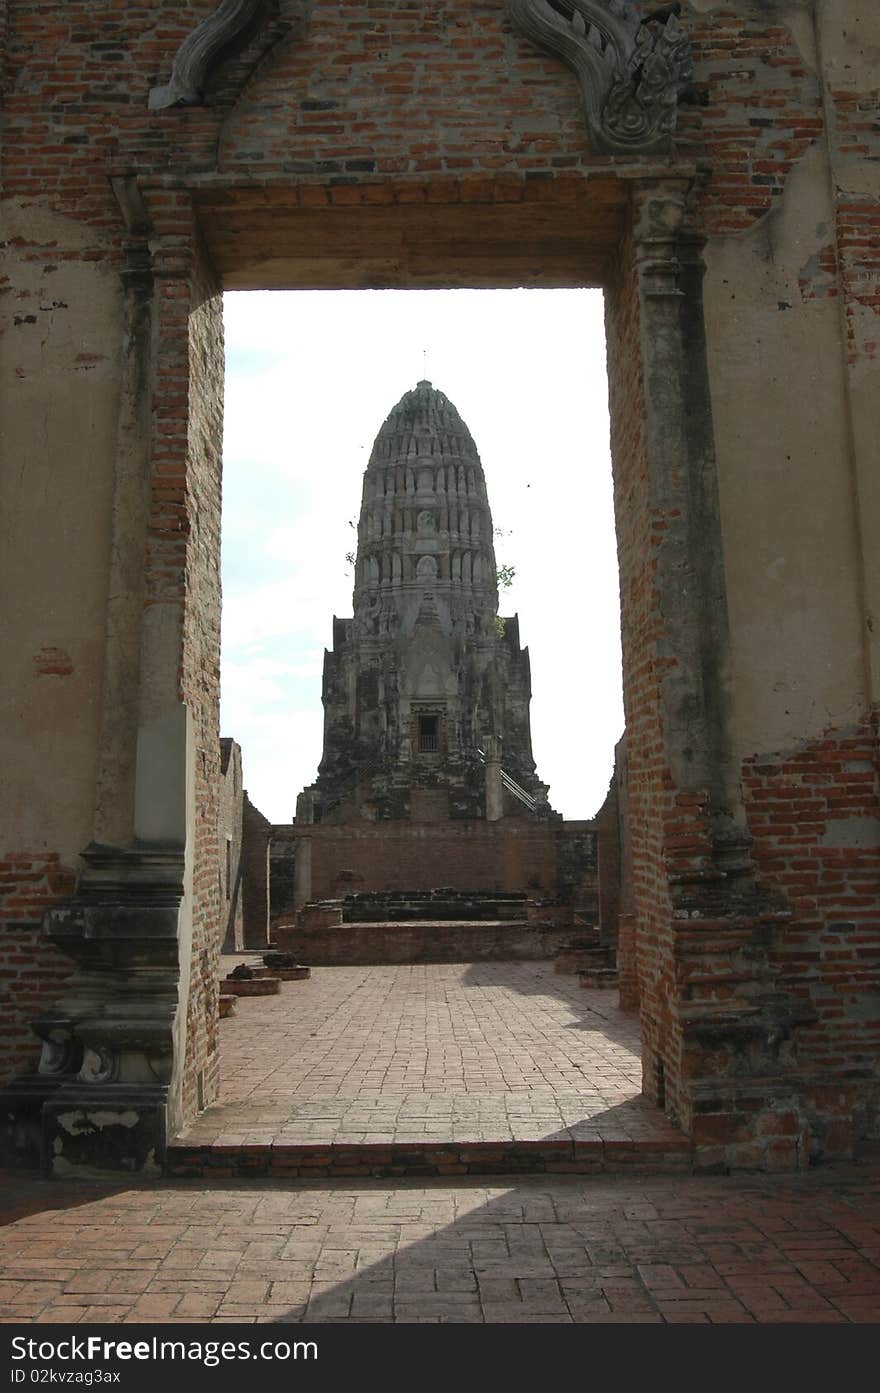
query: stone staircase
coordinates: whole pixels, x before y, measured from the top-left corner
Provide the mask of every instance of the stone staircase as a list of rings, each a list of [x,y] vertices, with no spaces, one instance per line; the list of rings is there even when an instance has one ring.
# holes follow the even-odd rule
[[[615,947],[601,942],[598,928],[592,927],[585,929],[562,950],[555,960],[555,971],[562,973],[576,974],[581,987],[592,989],[616,988],[619,984]]]

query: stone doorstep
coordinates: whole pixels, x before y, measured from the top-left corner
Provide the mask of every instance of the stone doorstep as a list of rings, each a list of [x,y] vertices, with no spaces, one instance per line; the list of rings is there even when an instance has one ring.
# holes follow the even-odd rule
[[[597,968],[588,970],[582,970],[577,973],[579,986],[588,989],[599,989],[614,988],[619,985],[619,976],[616,968]]]
[[[359,1175],[383,1178],[453,1174],[503,1175],[533,1173],[610,1174],[633,1171],[658,1175],[689,1173],[692,1169],[692,1149],[689,1140],[599,1140],[586,1141],[456,1142],[361,1143],[201,1145],[172,1144],[168,1150],[166,1171],[169,1176],[220,1180],[231,1176],[256,1178],[276,1175],[325,1177]]]
[[[553,966],[555,971],[562,974],[572,974],[599,966],[608,966],[612,952],[607,948],[598,945],[590,948],[568,949],[561,951],[554,960]]]

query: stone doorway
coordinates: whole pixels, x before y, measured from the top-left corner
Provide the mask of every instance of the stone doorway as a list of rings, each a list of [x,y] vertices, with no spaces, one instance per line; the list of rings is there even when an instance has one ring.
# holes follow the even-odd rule
[[[291,822],[298,792],[314,781],[322,750],[321,655],[333,644],[333,617],[351,614],[364,472],[376,433],[393,404],[422,375],[429,375],[462,414],[484,463],[497,562],[514,573],[498,592],[500,609],[519,618],[520,641],[530,654],[532,731],[536,766],[549,785],[551,805],[567,819],[592,819],[605,798],[613,768],[613,750],[623,731],[617,560],[611,489],[604,311],[601,291],[511,290],[232,293],[223,297],[226,368],[222,536],[223,596],[221,675],[221,732],[240,746],[249,799],[274,824]],[[446,748],[445,707],[425,696],[410,710],[412,749],[429,755]]]
[[[347,312],[339,295],[273,296],[237,296],[225,307],[233,316],[232,337],[227,332],[227,370],[233,373],[233,396],[227,392],[224,485],[224,509],[231,509],[231,524],[278,556],[270,531],[296,522],[304,538],[331,533],[336,544],[338,578],[323,553],[331,549],[323,543],[320,557],[288,555],[284,568],[274,567],[271,574],[278,585],[286,583],[293,625],[297,622],[295,584],[307,595],[315,591],[315,561],[337,591],[329,590],[314,641],[324,647],[329,635],[330,614],[346,614],[351,602],[352,569],[342,578],[341,559],[344,547],[354,547],[353,533],[346,531],[344,519],[360,501],[362,472],[370,442],[362,432],[372,436],[392,402],[383,398],[411,385],[405,373],[386,385],[387,368],[379,384],[366,391],[361,378],[379,377],[361,355],[382,354],[380,344],[388,338],[390,349],[398,336],[411,339],[419,364],[410,366],[410,377],[423,369],[420,345],[424,344],[431,358],[431,372],[459,404],[473,381],[473,393],[465,410],[487,469],[489,498],[495,521],[515,522],[516,561],[527,581],[512,601],[505,596],[505,611],[527,605],[521,617],[523,640],[531,649],[533,681],[553,693],[555,731],[577,728],[576,758],[589,759],[589,743],[606,745],[607,767],[594,777],[586,789],[560,791],[556,779],[570,758],[547,768],[553,806],[569,817],[591,818],[606,797],[614,748],[623,726],[622,714],[600,726],[600,733],[586,730],[605,688],[611,689],[605,703],[613,705],[613,689],[619,673],[616,555],[603,571],[590,554],[603,528],[613,537],[610,495],[610,463],[607,459],[607,388],[601,299],[594,295],[560,296],[557,292],[541,295],[520,290],[511,295],[502,291],[456,292],[442,296],[428,292],[347,297]],[[289,1141],[298,1134],[297,1118],[311,1103],[298,1095],[306,1082],[291,1091],[291,1078],[300,1074],[291,1064],[302,1042],[278,1053],[278,1042],[286,1039],[281,1025],[265,1034],[261,1013],[283,1020],[285,1010],[297,1018],[297,1003],[306,989],[284,987],[284,1001],[240,1002],[235,1022],[221,1025],[220,1104],[211,1108],[194,1131],[188,1129],[175,1145],[175,1165],[180,1164],[181,1145],[192,1146],[195,1138],[213,1136],[215,1146],[229,1147],[233,1136],[247,1135],[254,1145],[257,1132],[265,1137],[272,1118],[287,1118],[283,1133]],[[299,778],[288,776],[284,803],[279,803],[277,765],[285,763],[285,745],[296,740],[296,715],[288,709],[272,713],[284,721],[276,732],[270,780],[255,780],[249,736],[264,737],[263,725],[252,722],[248,699],[224,708],[223,731],[241,740],[247,789],[251,800],[271,813],[271,821],[289,818],[294,790],[313,779],[321,746],[316,742],[308,763],[299,762]],[[481,1132],[480,1139],[533,1144],[562,1120],[557,1098],[564,1076],[555,1068],[553,1082],[538,1080],[550,1102],[528,1091],[506,1124],[500,1127],[495,1114],[504,1113],[509,1063],[503,1079],[499,1074],[500,1094],[480,1100],[488,1129]],[[532,978],[546,983],[551,1001],[559,997],[568,1012],[585,1003],[573,971],[567,979],[554,974],[548,961],[526,966],[512,961],[523,953],[523,931],[514,929],[511,951],[492,950],[501,971],[530,983],[527,991],[510,987],[509,996],[520,1004],[524,1032],[536,990]],[[308,520],[297,497],[287,517],[274,482],[272,512],[258,512],[259,481],[271,466],[279,472],[289,469],[295,478],[300,458],[303,478],[297,489],[307,491],[317,475],[330,501],[313,501],[314,520]],[[582,1073],[574,1066],[567,1082],[565,1128],[586,1122],[583,1113],[610,1101],[596,1091],[593,1068],[601,1077],[606,1060],[591,1046],[583,1050]],[[435,1124],[432,1140],[453,1140],[452,1114],[456,1108],[468,1109],[466,1080],[457,1088],[454,1073],[447,1077],[444,1070],[427,1089],[429,1110]],[[423,1088],[411,1099],[401,1100],[393,1085],[380,1087],[374,1070],[369,1073],[373,1096],[368,1109],[373,1116],[397,1114],[390,1136],[404,1135],[408,1117],[424,1118]],[[265,611],[258,588],[245,601],[247,650],[236,651],[238,686],[251,693],[247,667],[254,659],[254,636]],[[335,1139],[338,1132],[342,1146],[358,1129],[357,1120],[348,1115],[331,1116],[338,1099],[318,1105],[317,1133],[339,1154]],[[232,555],[224,540],[224,564],[233,566],[229,581],[224,581],[224,648],[230,642],[228,614],[242,609],[244,556]],[[254,353],[263,353],[263,369],[277,393],[283,357],[277,346],[283,342],[291,357],[283,404],[255,387]],[[616,1097],[631,1107],[640,1088],[632,1089],[632,1071],[638,1056],[638,1022],[619,1017],[628,1042],[625,1098]],[[318,982],[307,989],[321,1001],[334,999],[334,977],[346,987],[351,971],[317,967]],[[256,1047],[253,1063],[262,1076],[248,1102],[235,1091],[243,1060]],[[552,657],[541,648],[542,631],[553,630],[567,654],[567,672],[550,670]],[[311,386],[312,375],[332,381],[334,405],[326,404],[316,431],[311,400],[326,389],[319,379]],[[454,968],[431,967],[412,970],[412,977],[479,974],[483,969],[475,963],[469,970],[461,963]],[[257,671],[262,656],[281,667],[290,645],[276,638],[256,652]],[[586,1012],[595,1025],[619,1014],[610,992],[597,998],[604,1010]],[[535,730],[537,762],[543,771],[547,748],[552,738],[551,721],[545,715],[543,736]],[[560,923],[553,942],[581,943],[584,932],[567,920]],[[490,1043],[484,1039],[474,1046],[479,1068],[496,1068]],[[298,366],[296,344],[307,340],[310,355],[321,365],[319,370]],[[336,1056],[350,1055],[363,1037],[352,1028],[351,1038],[336,1039]],[[528,588],[538,591],[542,581],[541,562],[553,576],[552,588],[545,581],[543,603],[529,602]],[[541,1070],[522,1043],[522,1076],[533,1079]],[[420,951],[417,961],[456,961],[445,942],[441,954]],[[426,1009],[426,988],[411,990],[408,1009]],[[555,708],[565,705],[559,694],[566,685],[579,696],[576,704],[569,699],[567,716],[563,718]],[[611,1139],[621,1143],[627,1136],[624,1118],[606,1128]],[[540,554],[538,534],[529,532],[537,512],[543,522],[546,555]],[[344,416],[366,416],[360,435],[350,436]],[[348,312],[352,342],[339,342],[341,316]],[[336,326],[332,356],[326,360],[327,320]],[[489,402],[475,421],[474,393],[487,394]],[[568,1035],[568,1047],[577,1051],[592,1033]],[[543,362],[540,345],[554,343],[557,361]],[[455,323],[454,347],[444,348],[444,327]],[[506,324],[506,335],[483,329],[487,319]],[[445,860],[436,885],[451,883],[452,874]],[[521,476],[522,502],[518,503],[510,475]],[[350,961],[381,963],[386,958],[354,954]],[[533,441],[530,453],[511,437],[525,435]],[[246,1043],[243,1017],[248,1022],[258,1047]],[[347,496],[331,469],[350,479]],[[243,381],[234,376],[236,362],[243,353]],[[368,973],[396,977],[391,970],[374,966]],[[578,637],[579,622],[587,625],[590,642]],[[637,1107],[637,1127],[651,1127]],[[346,450],[353,464],[346,472],[341,455]],[[603,639],[603,623],[614,630],[614,638]],[[577,1098],[578,1079],[591,1095]],[[466,340],[476,336],[483,349],[479,353]],[[311,704],[319,712],[319,692],[316,684]],[[577,472],[594,478],[592,485],[581,484]],[[299,403],[294,417],[289,416],[291,397]],[[529,411],[542,422],[529,428]],[[563,365],[557,357],[565,351],[572,361]],[[369,309],[369,333],[360,318]],[[254,948],[261,940],[249,935],[246,941]],[[584,654],[571,652],[574,644],[583,645]],[[344,406],[343,417],[336,426],[336,411]],[[392,1010],[400,993],[390,991]],[[264,432],[269,446],[253,436]],[[516,450],[530,458],[517,463]],[[557,1150],[566,1144],[559,1137],[553,1143]],[[242,317],[246,327],[244,332],[235,328]],[[588,604],[588,612],[578,611],[578,604]],[[552,509],[545,504],[548,497],[556,503]],[[390,1071],[403,1065],[398,1057]],[[511,418],[505,431],[499,422]],[[268,616],[268,632],[272,633],[272,616]],[[331,960],[318,955],[318,965]],[[597,749],[593,763],[602,763]],[[236,634],[242,623],[233,619]],[[273,591],[266,586],[267,604]],[[588,1129],[595,1141],[599,1132]],[[306,951],[302,961],[313,961]],[[358,1097],[361,1113],[366,1104]],[[462,1027],[456,1020],[453,1033]]]
[[[101,842],[136,847],[125,872],[98,847],[82,879],[80,894],[87,903],[123,878],[136,900],[145,873],[167,903],[160,937],[178,941],[179,975],[166,959],[137,1000],[148,1046],[134,1045],[132,1069],[162,1079],[129,1148],[140,1157],[152,1156],[218,1093],[218,889],[216,867],[220,468],[223,379],[220,294],[223,289],[416,287],[597,286],[605,290],[614,485],[622,600],[624,706],[630,731],[629,818],[639,931],[622,939],[620,965],[641,1002],[645,1093],[687,1128],[691,1105],[682,1066],[682,1040],[666,973],[670,861],[662,852],[664,818],[689,829],[676,875],[697,888],[718,854],[737,857],[736,794],[724,755],[722,673],[726,636],[720,545],[704,544],[718,529],[700,290],[700,241],[686,230],[687,178],[601,175],[582,180],[466,187],[441,181],[413,202],[408,185],[389,182],[341,202],[320,186],[254,186],[210,179],[185,188],[136,178],[117,181],[117,197],[130,220],[133,266],[147,230],[158,300],[144,300],[145,283],[133,274],[129,286],[132,419],[151,407],[159,442],[150,512],[138,514],[138,455],[124,459],[119,475],[120,526],[143,525],[147,546],[136,721],[107,728],[106,768],[128,768],[128,783],[115,776],[102,805]],[[125,682],[131,657],[123,643],[110,645],[106,682]],[[104,1036],[126,1035],[127,1000],[119,1026],[103,1018],[94,1038],[99,1083]],[[48,1130],[64,1151],[63,1123],[50,1102]],[[144,352],[150,354],[151,391],[145,398],[138,390]],[[657,685],[658,665],[675,668],[661,692]],[[694,579],[685,596],[678,585],[682,564]],[[171,915],[175,891],[182,894],[182,921]],[[63,915],[54,930],[72,946]],[[153,950],[137,948],[146,968]]]
[[[875,531],[876,187],[875,4],[769,7],[746,0],[659,7],[642,0],[396,6],[278,3],[172,5],[160,33],[142,7],[120,7],[60,29],[53,9],[7,0],[8,261],[16,311],[3,367],[12,468],[4,472],[16,521],[7,538],[13,576],[6,746],[5,929],[17,991],[1,1046],[8,1071],[30,1068],[4,1094],[9,1145],[55,1169],[160,1170],[166,1139],[218,1093],[217,699],[222,289],[245,287],[603,285],[607,298],[634,900],[628,956],[641,1005],[645,1089],[692,1138],[701,1166],[790,1167],[844,1155],[877,1135],[876,880],[877,574],[863,540]],[[37,1068],[29,1019],[45,1047]]]
[[[255,200],[246,189],[198,190],[192,201],[193,215],[202,231],[208,259],[224,288],[508,285],[603,285],[607,299],[613,450],[625,628],[624,687],[628,721],[643,735],[631,781],[633,857],[641,885],[657,887],[645,895],[642,910],[643,942],[625,941],[626,971],[642,985],[645,1032],[645,1083],[647,1096],[663,1100],[673,1116],[684,1121],[687,1111],[680,1068],[674,1057],[681,1044],[666,1008],[657,929],[671,914],[665,899],[666,871],[655,862],[665,762],[672,755],[677,777],[695,790],[674,800],[675,818],[692,823],[698,866],[690,849],[679,872],[699,882],[703,858],[713,856],[713,836],[724,833],[734,856],[736,795],[728,786],[720,728],[723,701],[717,687],[725,639],[723,608],[705,612],[720,583],[721,550],[701,546],[694,527],[718,527],[713,477],[703,470],[697,496],[683,484],[682,461],[712,451],[699,292],[699,242],[684,232],[685,187],[674,179],[629,182],[607,176],[582,185],[579,196],[507,201],[499,189],[493,201],[403,204],[390,186],[380,208],[367,203],[317,208],[301,195]],[[680,652],[666,728],[681,749],[652,746],[649,731],[661,719],[647,639],[658,598],[668,584],[668,632],[676,631]],[[659,528],[678,535],[677,549],[699,581],[683,610],[677,588],[678,561],[671,561],[666,580],[656,572],[654,549]],[[687,413],[677,408],[683,391],[692,397]]]

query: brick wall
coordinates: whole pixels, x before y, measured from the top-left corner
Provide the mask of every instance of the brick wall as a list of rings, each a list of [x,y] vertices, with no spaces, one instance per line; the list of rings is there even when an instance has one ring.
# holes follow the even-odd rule
[[[273,942],[279,949],[293,953],[305,965],[341,965],[500,961],[545,961],[553,958],[571,942],[571,929],[533,924],[513,924],[502,927],[491,925],[426,924],[402,924],[376,925],[347,924],[337,927],[280,924],[274,929]]]
[[[39,1042],[30,1027],[30,1021],[54,1004],[72,970],[70,961],[41,937],[40,916],[45,909],[73,891],[76,872],[60,864],[57,855],[36,852],[8,854],[0,858],[0,980],[3,1005],[0,1015],[0,1080],[35,1065],[40,1053]]]
[[[792,918],[776,936],[770,954],[779,985],[808,1006],[816,1021],[797,1030],[797,1068],[807,1081],[823,1077],[836,1082],[831,1089],[806,1084],[805,1105],[811,1127],[825,1155],[846,1154],[854,1139],[877,1135],[876,1094],[877,1061],[880,1056],[880,924],[876,744],[871,728],[863,728],[778,756],[758,756],[746,762],[743,772],[755,858],[762,881],[783,893]]]
[[[628,817],[633,899],[638,935],[625,935],[619,946],[622,979],[637,979],[643,1034],[643,1086],[651,1098],[661,1099],[667,1077],[678,1078],[670,1001],[673,991],[670,973],[672,916],[666,861],[665,822],[673,806],[660,717],[660,683],[665,664],[657,655],[664,633],[656,587],[656,547],[663,541],[663,520],[654,514],[649,486],[640,349],[641,323],[633,247],[629,243],[622,248],[615,272],[613,293],[606,297],[612,454],[615,461],[614,498],[620,578],[623,678],[628,768]]]
[[[218,864],[219,898],[221,913],[220,927],[223,952],[231,952],[244,946],[243,921],[243,815],[244,797],[240,748],[232,739],[221,739],[219,789]]]
[[[357,201],[357,188],[404,175],[417,177],[412,196],[424,199],[424,176],[538,175],[544,178],[611,163],[608,157],[587,156],[578,87],[573,73],[514,34],[498,5],[464,0],[389,8],[382,0],[369,0],[358,7],[318,0],[308,34],[283,42],[241,92],[242,80],[262,44],[254,43],[211,75],[209,106],[147,112],[148,88],[167,79],[179,44],[208,10],[200,0],[135,7],[107,0],[98,14],[86,0],[69,0],[62,11],[10,1],[6,84],[10,138],[5,162],[8,189],[47,197],[97,225],[116,221],[104,174],[108,167],[165,173],[176,169],[270,179],[283,174],[290,184],[322,182],[312,197],[317,203]],[[694,48],[694,79],[680,110],[678,148],[685,159],[700,158],[712,167],[702,206],[710,230],[736,230],[766,213],[794,164],[823,128],[819,87],[785,25],[731,6],[714,13],[685,15]],[[842,91],[836,102],[842,135],[857,145],[873,144],[877,132],[862,100]]]
[[[184,601],[181,694],[191,714],[195,747],[195,842],[193,850],[192,941],[187,1018],[188,1047],[183,1076],[183,1115],[193,1113],[199,1093],[206,1103],[215,1099],[219,1083],[218,996],[219,960],[223,931],[218,873],[220,756],[219,739],[220,583],[220,478],[222,427],[223,342],[221,299],[210,276],[199,263],[192,272],[191,287],[175,276],[166,283],[172,305],[170,316],[187,324],[187,338],[174,337],[170,342],[187,351],[185,362],[174,357],[165,391],[159,395],[158,411],[163,424],[171,468],[155,477],[163,508],[170,511],[175,523],[164,513],[161,539],[156,537],[153,574],[170,588],[169,564],[177,568],[173,573],[179,599]],[[188,391],[189,417],[180,412],[178,392]],[[184,436],[175,433],[182,419],[188,425]]]
[[[269,851],[271,824],[250,801],[245,792],[243,810],[242,897],[244,944],[251,948],[265,947],[269,940]]]
[[[239,91],[260,45],[255,42],[211,76],[208,106],[152,113],[145,108],[148,89],[169,76],[176,47],[209,10],[208,0],[159,0],[149,7],[70,0],[62,7],[6,0],[6,65],[3,73],[5,194],[21,204],[71,218],[75,232],[45,231],[37,218],[18,250],[51,276],[62,261],[94,261],[111,271],[121,266],[124,232],[108,176],[137,172],[148,203],[159,301],[151,515],[146,604],[167,606],[179,626],[179,690],[193,717],[197,829],[193,871],[193,960],[187,1007],[191,1042],[185,1070],[185,1108],[192,1108],[198,1073],[208,1098],[217,1082],[214,983],[219,936],[217,781],[218,540],[221,337],[216,287],[202,264],[189,196],[173,184],[240,180],[281,206],[346,211],[420,205],[534,205],[552,219],[583,198],[586,176],[612,167],[586,147],[576,78],[512,33],[501,5],[460,0],[422,5],[316,3],[308,36],[279,45]],[[657,696],[667,659],[652,556],[668,520],[652,513],[646,478],[638,319],[631,246],[626,242],[609,274],[609,357],[624,644],[624,689],[630,744],[629,811],[647,1090],[685,1116],[675,1001],[670,876],[691,871],[705,855],[705,805],[699,792],[683,795],[670,782]],[[683,10],[695,47],[695,78],[681,109],[679,153],[701,169],[690,214],[695,227],[718,239],[736,238],[773,213],[787,182],[824,138],[833,163],[868,172],[880,150],[876,82],[851,91],[845,68],[835,70],[827,93],[773,6],[732,2],[701,13]],[[821,1021],[800,1032],[803,1066],[832,1072],[852,1050],[859,1069],[875,1022],[864,1014],[869,989],[861,955],[872,947],[858,889],[870,868],[859,847],[823,840],[835,797],[854,797],[847,762],[829,756],[853,737],[871,752],[871,738],[838,733],[803,741],[801,754],[755,756],[744,772],[759,875],[793,900],[793,923],[774,959],[787,984],[816,1002]],[[842,172],[829,180],[834,210],[820,254],[804,270],[801,296],[839,299],[855,439],[870,451],[868,367],[877,353],[880,208],[871,181]],[[37,859],[18,849],[14,823],[4,835],[12,955],[20,997],[47,1000],[59,960],[42,950],[34,969],[15,960],[43,903],[67,893],[76,844],[55,844]],[[502,881],[551,875],[552,859],[536,845],[506,863],[499,847],[491,849],[491,874]],[[427,275],[455,284],[457,254],[433,249]],[[775,807],[800,800],[828,816],[784,821]],[[278,247],[254,240],[248,265],[269,263]],[[33,312],[50,330],[58,313],[49,293]],[[64,729],[71,743],[90,738],[72,718]],[[471,849],[460,847],[468,876],[479,870]],[[781,408],[797,411],[797,399],[779,387]],[[71,561],[69,585],[79,585],[82,558]],[[858,816],[874,806],[865,780]],[[490,246],[481,274],[490,281],[495,260]],[[365,248],[356,238],[348,257],[357,262]]]
[[[556,894],[556,842],[553,828],[516,819],[503,819],[495,823],[469,822],[456,824],[388,824],[341,828],[319,826],[308,829],[311,846],[311,899],[328,899],[355,890],[429,890],[441,886],[465,890],[528,891],[535,896]]]

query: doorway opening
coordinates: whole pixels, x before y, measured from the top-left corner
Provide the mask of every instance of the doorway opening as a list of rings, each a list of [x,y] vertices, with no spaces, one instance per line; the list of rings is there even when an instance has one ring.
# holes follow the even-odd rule
[[[312,782],[321,756],[321,659],[323,647],[352,603],[362,478],[376,431],[400,394],[429,379],[455,402],[480,451],[492,513],[501,613],[519,612],[521,639],[531,652],[533,752],[554,809],[588,838],[605,797],[623,727],[617,570],[610,465],[601,291],[460,290],[227,294],[224,519],[223,733],[242,747],[244,788],[277,833],[291,824],[298,794]],[[550,960],[510,962],[501,948],[490,961],[467,961],[466,952],[414,953],[411,961],[319,963],[292,1014],[280,1004],[244,1003],[249,1019],[228,1023],[220,1102],[247,1109],[247,1130],[299,1139],[443,1142],[462,1130],[480,1141],[557,1139],[579,1127],[585,1140],[598,1135],[596,1118],[636,1108],[642,1086],[638,1025],[594,979],[584,991],[577,976],[579,933],[599,911],[598,895],[591,906],[578,905],[564,944],[573,957],[565,974]],[[445,716],[416,702],[409,740],[416,758],[446,751]],[[278,875],[259,925],[242,924],[236,947],[255,952],[268,923],[278,925]],[[421,789],[412,816],[427,818],[431,794]],[[339,864],[334,894],[358,877]],[[401,909],[379,948],[401,933]]]
[[[331,642],[333,617],[350,613],[363,475],[376,432],[399,396],[425,377],[450,398],[473,435],[485,472],[499,576],[499,611],[519,616],[521,642],[531,653],[533,754],[554,808],[569,820],[594,818],[608,791],[615,745],[623,730],[618,582],[611,476],[602,291],[578,290],[235,292],[225,296],[226,364],[223,525],[222,732],[241,746],[246,787],[255,805],[276,825],[292,819],[298,792],[313,782],[322,752],[321,664]]]

